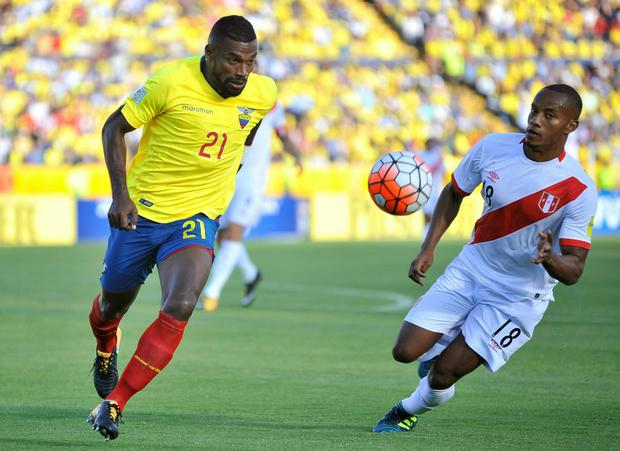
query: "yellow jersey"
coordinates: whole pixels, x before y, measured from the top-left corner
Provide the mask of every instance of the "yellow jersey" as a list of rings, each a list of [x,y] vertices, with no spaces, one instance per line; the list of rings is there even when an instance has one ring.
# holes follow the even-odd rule
[[[269,77],[251,73],[242,92],[237,97],[222,98],[208,83],[200,70],[201,55],[180,60],[157,71],[144,85],[128,97],[121,111],[129,124],[135,128],[144,127],[137,153],[131,162],[127,175],[127,185],[131,199],[136,205],[140,215],[156,222],[164,223],[186,218],[202,212],[213,220],[224,213],[234,193],[236,176],[247,136],[256,125],[274,106],[277,94],[275,82]]]

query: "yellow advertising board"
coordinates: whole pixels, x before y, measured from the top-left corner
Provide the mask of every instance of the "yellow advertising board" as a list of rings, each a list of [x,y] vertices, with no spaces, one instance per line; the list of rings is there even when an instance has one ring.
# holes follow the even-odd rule
[[[76,216],[76,203],[74,197],[63,195],[0,195],[0,245],[59,245],[74,244],[76,240],[77,221]]]
[[[348,192],[321,192],[311,195],[310,200],[309,235],[310,239],[316,241],[398,239],[421,239],[423,231],[424,219],[423,213],[419,211],[409,216],[392,216],[380,210],[374,204],[366,191],[356,190]],[[480,197],[475,193],[464,200],[459,214],[444,236],[451,238],[467,239],[470,235],[474,224],[482,209],[482,202]]]

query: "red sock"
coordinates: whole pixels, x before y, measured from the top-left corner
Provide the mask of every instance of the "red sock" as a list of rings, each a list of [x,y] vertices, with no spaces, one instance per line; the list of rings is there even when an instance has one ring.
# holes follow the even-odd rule
[[[157,319],[148,327],[139,340],[136,351],[128,363],[118,383],[112,392],[105,399],[117,401],[122,411],[126,403],[134,394],[142,390],[170,361],[183,336],[187,321],[180,321],[161,311]]]
[[[101,352],[110,353],[113,351],[116,345],[116,335],[118,326],[123,316],[109,321],[105,321],[102,316],[99,303],[102,294],[98,294],[95,298],[89,315],[89,319],[92,330],[97,342],[97,350]]]

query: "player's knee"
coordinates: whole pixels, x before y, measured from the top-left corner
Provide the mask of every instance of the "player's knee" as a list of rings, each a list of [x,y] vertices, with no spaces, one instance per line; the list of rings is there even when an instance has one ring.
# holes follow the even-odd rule
[[[395,360],[402,363],[410,363],[416,360],[419,356],[408,346],[402,343],[398,342],[394,345],[392,351],[392,355]]]
[[[187,320],[191,315],[196,305],[198,298],[198,294],[191,293],[181,294],[180,293],[175,296],[172,296],[164,300],[162,310],[163,311],[177,319],[182,320]]]

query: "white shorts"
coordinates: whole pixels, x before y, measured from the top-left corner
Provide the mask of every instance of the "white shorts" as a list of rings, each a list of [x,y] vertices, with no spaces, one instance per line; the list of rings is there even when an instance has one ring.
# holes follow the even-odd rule
[[[444,273],[422,297],[420,297],[405,317],[405,321],[431,331],[445,334],[432,348],[418,359],[429,360],[445,349],[461,330],[467,344],[479,355],[483,358],[485,365],[489,370],[495,372],[505,364],[511,356],[531,338],[535,327],[540,321],[549,304],[549,300],[533,299],[518,297],[500,288],[490,288],[483,285],[473,275],[449,265]]]
[[[220,221],[221,227],[225,228],[228,224],[233,223],[241,225],[247,230],[257,225],[261,215],[261,210],[264,196],[263,195],[265,185],[261,177],[254,177],[242,178],[238,177],[236,186],[235,193],[226,211]]]

